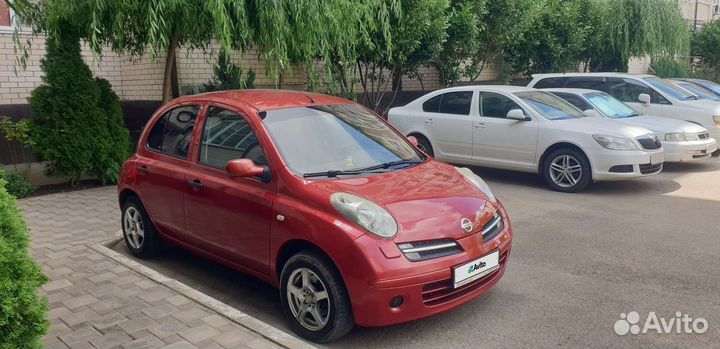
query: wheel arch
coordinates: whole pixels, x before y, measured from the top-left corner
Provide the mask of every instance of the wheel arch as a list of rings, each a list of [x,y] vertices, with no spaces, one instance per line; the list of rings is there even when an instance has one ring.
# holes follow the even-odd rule
[[[285,242],[278,250],[275,260],[275,265],[274,269],[275,275],[279,283],[280,281],[282,270],[287,261],[294,255],[302,251],[309,251],[317,253],[321,255],[333,264],[334,267],[339,270],[337,263],[318,245],[310,241],[303,239],[293,239]]]
[[[118,202],[121,208],[123,204],[129,197],[134,196],[138,198],[141,202],[142,204],[142,200],[140,197],[136,192],[129,188],[124,188],[119,192],[118,197]]]
[[[548,155],[557,150],[567,148],[575,150],[581,153],[587,158],[591,168],[591,175],[592,173],[592,163],[586,152],[582,148],[576,144],[571,142],[565,141],[560,141],[549,146],[542,154],[539,159],[537,166],[537,170],[540,176],[544,175],[543,167]]]

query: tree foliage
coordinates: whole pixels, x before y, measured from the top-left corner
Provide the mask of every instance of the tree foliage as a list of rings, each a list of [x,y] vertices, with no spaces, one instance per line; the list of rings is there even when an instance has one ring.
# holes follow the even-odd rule
[[[6,182],[0,178],[0,349],[23,348],[37,348],[41,347],[39,340],[46,332],[49,324],[46,318],[48,307],[47,301],[38,295],[37,289],[47,281],[40,268],[31,258],[28,252],[29,242],[27,229],[22,219],[14,198],[5,189]]]
[[[720,80],[720,20],[715,20],[704,25],[702,29],[693,37],[693,55],[699,57],[701,61],[699,69],[713,80],[718,81]]]
[[[33,112],[28,131],[29,143],[38,160],[50,162],[47,168],[48,174],[66,177],[74,184],[82,174],[90,174],[98,176],[103,182],[115,182],[119,174],[120,166],[127,157],[129,149],[128,132],[123,123],[123,114],[117,97],[106,80],[94,79],[90,70],[81,57],[79,34],[69,25],[63,25],[61,30],[49,36],[46,42],[46,55],[41,61],[41,67],[44,73],[42,78],[43,84],[32,91],[29,101]]]
[[[247,89],[251,89],[255,88],[255,73],[253,69],[249,69],[246,74],[242,68],[242,67],[230,61],[230,57],[228,54],[222,53],[218,56],[218,61],[213,68],[213,79],[202,86],[202,91],[206,92],[224,90]]]

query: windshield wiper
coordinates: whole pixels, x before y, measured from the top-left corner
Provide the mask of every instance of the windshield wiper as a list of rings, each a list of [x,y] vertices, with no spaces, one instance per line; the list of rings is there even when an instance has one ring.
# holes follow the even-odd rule
[[[697,96],[689,96],[685,97],[685,100],[697,100],[701,99]]]
[[[353,169],[347,170],[332,170],[317,172],[307,173],[303,174],[303,178],[320,177],[327,177],[332,178],[337,177],[343,175],[356,175],[364,173],[384,173],[388,171],[377,171],[380,170],[387,169],[393,166],[401,165],[406,164],[415,164],[422,163],[422,160],[400,160],[396,161],[388,162],[364,168]]]
[[[408,165],[418,164],[424,162],[421,160],[399,160],[397,161],[387,162],[380,164],[364,168],[358,169],[356,170],[359,171],[369,171],[383,169],[387,169],[393,166],[409,164]]]

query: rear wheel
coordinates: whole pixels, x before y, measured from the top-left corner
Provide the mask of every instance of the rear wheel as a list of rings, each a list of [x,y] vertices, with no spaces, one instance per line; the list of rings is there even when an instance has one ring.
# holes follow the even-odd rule
[[[427,155],[434,156],[434,152],[431,144],[429,140],[423,136],[421,135],[417,135],[417,134],[413,136],[415,136],[418,142],[417,148],[427,154]]]
[[[334,265],[325,257],[315,253],[307,252],[300,252],[289,259],[283,268],[281,275],[281,298],[285,315],[291,328],[302,337],[311,341],[324,343],[336,340],[347,334],[354,326],[354,322],[349,297],[343,281]]]
[[[137,197],[131,196],[123,203],[121,220],[122,226],[123,236],[127,246],[133,255],[142,258],[147,258],[157,254],[159,250],[161,241],[143,205]]]
[[[563,192],[579,192],[586,188],[591,182],[591,170],[589,162],[587,158],[583,153],[576,150],[567,148],[554,151],[546,157],[543,167],[543,174],[548,185],[555,190]]]

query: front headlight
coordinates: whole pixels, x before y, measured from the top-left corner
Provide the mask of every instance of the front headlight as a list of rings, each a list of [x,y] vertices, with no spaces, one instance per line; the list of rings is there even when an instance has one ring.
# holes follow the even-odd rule
[[[665,134],[665,140],[668,141],[684,141],[686,140],[685,135],[684,133],[669,133]]]
[[[393,237],[397,232],[397,224],[393,217],[388,212],[378,205],[368,200],[358,196],[342,192],[338,192],[331,195],[331,202],[337,211],[354,223],[368,231],[381,237],[388,238]]]
[[[472,172],[470,169],[466,168],[455,167],[458,172],[463,175],[466,180],[467,180],[486,195],[492,202],[496,202],[496,199],[488,184],[481,178]]]
[[[720,115],[714,115],[713,117],[713,121],[716,125],[720,126]]]
[[[602,147],[613,150],[638,150],[640,149],[637,145],[633,140],[629,138],[612,136],[606,135],[593,135],[593,137]]]

